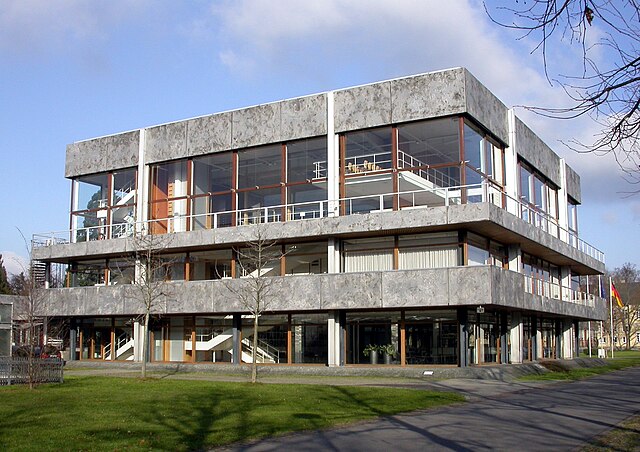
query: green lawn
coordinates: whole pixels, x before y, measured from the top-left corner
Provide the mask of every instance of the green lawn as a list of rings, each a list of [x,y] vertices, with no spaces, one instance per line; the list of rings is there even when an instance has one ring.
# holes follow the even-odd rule
[[[61,385],[44,385],[33,390],[20,386],[0,387],[0,450],[199,450],[248,439],[271,436],[299,430],[315,429],[413,410],[428,408],[463,401],[462,397],[455,394],[390,388],[306,385],[230,383],[201,381],[96,377],[70,377]]]
[[[613,359],[609,358],[606,366],[570,369],[561,369],[562,362],[558,360],[557,364],[558,368],[551,372],[540,375],[533,375],[522,377],[521,380],[533,381],[556,380],[576,380],[613,371],[622,369],[628,367],[640,365],[640,351],[616,351]]]

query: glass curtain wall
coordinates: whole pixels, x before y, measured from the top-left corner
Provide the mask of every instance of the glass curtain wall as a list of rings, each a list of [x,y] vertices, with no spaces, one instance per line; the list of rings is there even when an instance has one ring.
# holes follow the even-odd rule
[[[451,203],[490,201],[502,206],[503,202],[504,170],[504,148],[461,116],[403,124],[396,127],[385,127],[346,133],[341,138],[341,198],[352,198],[342,204],[342,214],[361,213],[380,210],[410,208],[422,206],[440,206]],[[484,182],[489,183],[488,200],[479,184]],[[456,187],[478,184],[467,190]],[[390,195],[400,191],[398,196]]]
[[[326,137],[319,137],[279,144],[275,144],[219,153],[167,163],[152,165],[151,211],[152,233],[160,233],[207,229],[263,222],[285,221],[326,216],[327,183],[326,178],[327,150]]]
[[[327,314],[293,314],[291,317],[291,362],[297,364],[326,364],[328,361],[328,328],[327,326],[328,318]]]
[[[104,173],[76,178],[73,185],[71,221],[74,232],[73,239],[77,242],[131,236],[134,230],[136,198],[136,169],[126,169],[115,172]]]
[[[458,266],[459,245],[457,232],[445,232],[443,233],[437,233],[417,235],[400,236],[398,241],[399,269],[419,269],[453,267]]]
[[[520,181],[519,182],[521,207],[521,218],[526,221],[558,237],[559,230],[558,227],[558,198],[557,187],[543,176],[533,171],[526,162],[520,161],[519,166]]]
[[[347,331],[346,339],[347,343],[347,364],[395,364],[399,363],[401,316],[400,312],[369,312],[357,313],[346,313]],[[380,347],[387,347],[394,352],[384,361],[384,352],[377,349]]]
[[[457,314],[455,310],[434,310],[430,311],[405,311],[405,336],[406,364],[447,364],[454,365],[458,363],[458,331]]]

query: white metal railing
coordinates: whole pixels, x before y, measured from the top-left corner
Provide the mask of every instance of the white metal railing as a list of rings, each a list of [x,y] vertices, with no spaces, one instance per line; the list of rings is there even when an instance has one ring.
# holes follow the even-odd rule
[[[136,233],[167,233],[203,229],[215,229],[225,227],[265,223],[302,220],[392,210],[395,204],[398,209],[455,205],[465,203],[490,202],[552,235],[580,251],[603,263],[605,254],[578,237],[572,232],[558,224],[558,220],[503,192],[496,186],[486,182],[478,184],[462,186],[441,187],[401,192],[370,195],[338,199],[260,207],[239,210],[175,216],[168,218],[109,225],[101,225],[43,234],[34,234],[32,238],[33,247],[39,247],[71,242],[80,242],[132,236]]]
[[[524,275],[525,281],[525,292],[559,300],[566,301],[590,307],[595,307],[595,301],[600,298],[596,295],[577,290],[570,287],[533,277],[529,275]]]

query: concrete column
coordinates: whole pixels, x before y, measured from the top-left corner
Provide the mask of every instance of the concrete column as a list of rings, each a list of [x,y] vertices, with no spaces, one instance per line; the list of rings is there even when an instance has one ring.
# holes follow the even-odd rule
[[[136,222],[145,222],[148,218],[148,211],[147,206],[149,187],[149,169],[145,164],[146,133],[146,129],[140,129],[137,174],[137,189],[136,198],[137,202],[135,216]]]
[[[505,150],[505,190],[508,196],[507,203],[507,210],[511,213],[519,216],[519,210],[517,201],[518,197],[518,185],[519,177],[517,163],[517,156],[518,142],[515,130],[515,114],[514,110],[509,110],[508,115],[509,137],[509,145]]]
[[[560,186],[558,190],[558,223],[560,227],[564,229],[564,231],[560,231],[560,239],[568,243],[569,239],[567,232],[568,228],[568,195],[567,190],[566,167],[565,160],[560,158]]]
[[[580,355],[580,325],[578,320],[574,320],[573,322],[574,340],[574,352],[573,357],[579,357]],[[589,337],[586,337],[587,341],[591,341]]]
[[[469,333],[468,312],[466,307],[459,307],[457,311],[457,315],[459,327],[459,335],[458,333],[459,340],[458,347],[459,367],[467,367],[469,364],[469,349],[468,345],[469,337]]]
[[[517,244],[513,245],[509,245],[507,249],[508,257],[508,269],[515,272],[520,273],[521,271],[521,257],[522,255],[520,246]]]
[[[328,263],[327,267],[328,269],[328,273],[340,273],[340,265],[341,261],[340,257],[339,240],[331,238],[328,241]]]
[[[509,333],[508,324],[508,316],[506,311],[504,311],[499,313],[500,349],[500,364],[507,364],[509,361],[509,351],[507,345],[508,344],[507,337]]]
[[[509,331],[510,339],[510,358],[511,363],[522,363],[523,361],[522,351],[526,344],[524,344],[523,334],[524,330],[522,320],[522,312],[513,312],[511,315],[511,323]]]
[[[563,350],[562,357],[565,359],[571,359],[575,356],[576,344],[576,337],[573,323],[572,319],[568,318],[561,321],[562,329],[562,338]]]
[[[45,266],[45,276],[44,285],[45,289],[46,289],[50,288],[51,276],[51,263],[46,261]]]
[[[242,351],[241,337],[242,327],[242,319],[240,314],[233,314],[232,335],[232,351],[233,359],[232,363],[235,365],[239,365],[242,361],[241,357]]]
[[[541,358],[542,352],[542,342],[540,333],[539,328],[539,321],[537,315],[531,315],[531,337],[532,349],[531,353],[532,357],[532,360],[537,360]]]
[[[554,334],[555,332],[555,342],[556,358],[559,359],[564,358],[564,343],[563,339],[564,333],[564,329],[563,320],[559,319],[555,321]]]
[[[339,203],[335,201],[339,199],[339,166],[340,162],[339,155],[339,139],[335,132],[334,109],[334,92],[328,92],[327,95],[327,194],[329,202],[328,205],[328,216],[339,216]]]
[[[135,321],[133,326],[134,340],[134,360],[137,362],[141,362],[144,356],[145,340],[144,327],[139,321]]]
[[[346,336],[346,329],[347,325],[346,320],[346,311],[342,310],[343,311],[339,311],[339,318],[340,322],[339,329],[339,365],[343,367],[346,363],[346,342],[345,344]]]
[[[75,322],[73,319],[70,321],[69,342],[69,347],[70,351],[69,356],[69,361],[76,361],[77,335],[77,331]]]
[[[333,367],[340,366],[342,361],[341,356],[341,350],[342,342],[341,338],[342,334],[341,319],[341,312],[337,310],[333,310],[328,312],[328,366]]]

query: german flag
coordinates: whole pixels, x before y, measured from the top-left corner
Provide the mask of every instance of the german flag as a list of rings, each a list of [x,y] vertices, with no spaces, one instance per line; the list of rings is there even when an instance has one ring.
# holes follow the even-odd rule
[[[616,301],[618,306],[621,308],[625,306],[624,305],[620,296],[612,281],[611,284],[611,299]]]

